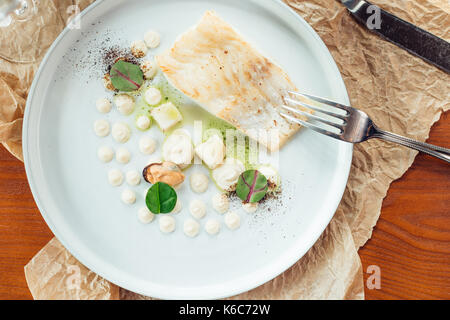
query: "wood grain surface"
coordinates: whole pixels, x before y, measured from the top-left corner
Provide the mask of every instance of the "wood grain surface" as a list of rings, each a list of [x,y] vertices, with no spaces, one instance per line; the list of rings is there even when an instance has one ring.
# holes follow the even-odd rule
[[[450,165],[425,155],[419,155],[412,167],[401,179],[393,183],[383,204],[381,217],[373,233],[373,238],[359,251],[365,270],[373,264],[381,269],[381,289],[366,290],[366,299],[450,299]],[[0,146],[0,299],[31,299],[24,275],[23,267],[53,236],[40,214],[35,204],[27,182],[23,164],[7,152],[4,148]],[[450,148],[450,113],[446,113],[432,130],[429,142]],[[365,280],[371,274],[365,273]]]

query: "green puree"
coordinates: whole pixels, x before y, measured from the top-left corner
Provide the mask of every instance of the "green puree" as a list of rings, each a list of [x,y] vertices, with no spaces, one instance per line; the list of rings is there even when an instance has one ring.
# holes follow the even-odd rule
[[[236,158],[243,162],[246,168],[246,170],[253,169],[257,166],[258,154],[258,147],[255,143],[251,144],[249,137],[240,132],[234,127],[230,124],[225,121],[215,117],[208,114],[210,116],[204,121],[203,136],[203,142],[209,139],[212,134],[220,133],[224,140],[224,144],[226,141],[227,131],[234,131],[231,133],[234,138],[234,146],[233,150],[227,150],[227,157]]]
[[[220,119],[213,116],[208,113],[208,117],[205,122],[204,120],[203,135],[203,141],[209,140],[208,139],[215,133],[214,130],[216,130],[216,132],[220,132],[221,135],[225,140],[226,136],[227,130],[237,131],[235,130],[237,129],[230,124],[225,121]]]
[[[259,164],[257,163],[258,159],[258,147],[256,144],[250,148],[250,138],[246,136],[245,135],[245,140],[244,153],[240,155],[238,151],[238,155],[237,158],[243,162],[245,166],[246,170],[250,170],[255,169]]]
[[[135,95],[136,101],[136,105],[135,120],[136,120],[143,115],[147,116],[151,118],[151,110],[154,108],[166,103],[171,102],[178,107],[182,104],[182,98],[180,93],[174,88],[169,84],[162,74],[158,74],[152,81],[146,81],[138,91],[137,90]],[[147,104],[144,98],[144,94],[146,90],[151,87],[157,88],[161,92],[162,98],[160,103],[156,105],[151,106]]]
[[[227,157],[233,157],[238,159],[243,162],[247,170],[256,168],[257,164],[252,162],[256,162],[258,158],[258,149],[256,145],[251,150],[250,146],[251,144],[249,138],[245,136],[229,123],[212,115],[190,99],[186,97],[169,83],[161,73],[158,73],[152,81],[147,81],[136,93],[136,105],[135,120],[142,115],[150,117],[151,111],[153,108],[166,103],[171,102],[178,108],[184,120],[169,131],[165,133],[167,137],[174,131],[187,125],[193,126],[195,121],[202,120],[203,140],[204,142],[213,134],[219,132],[222,136],[225,142],[227,130],[233,130],[235,137],[241,137],[235,139],[235,147],[233,151],[227,150]],[[148,105],[143,98],[143,93],[150,87],[155,87],[161,91],[162,97],[160,104],[153,106]],[[238,141],[245,142],[238,146]]]

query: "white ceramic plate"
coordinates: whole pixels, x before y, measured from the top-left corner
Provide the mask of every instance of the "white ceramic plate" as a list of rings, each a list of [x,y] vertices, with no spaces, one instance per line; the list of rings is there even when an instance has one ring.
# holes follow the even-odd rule
[[[177,217],[177,231],[165,236],[159,231],[157,221],[149,225],[141,225],[136,218],[137,209],[143,205],[144,183],[138,189],[138,204],[130,208],[120,202],[120,193],[124,186],[116,189],[109,186],[106,176],[108,169],[119,164],[100,164],[96,156],[97,148],[104,144],[116,147],[112,140],[102,140],[94,135],[92,127],[95,120],[103,117],[96,111],[95,101],[106,94],[99,77],[100,73],[91,63],[107,38],[109,44],[126,44],[143,36],[148,29],[157,29],[163,36],[162,44],[154,53],[169,48],[179,34],[199,21],[204,12],[212,9],[237,29],[260,50],[280,64],[303,91],[348,103],[348,96],[339,72],[328,50],[310,26],[283,3],[272,0],[110,0],[96,2],[83,13],[80,30],[65,30],[54,43],[41,65],[32,86],[26,110],[23,134],[23,144],[26,169],[33,194],[43,216],[55,235],[72,254],[90,269],[114,283],[135,292],[162,299],[210,299],[227,297],[255,288],[280,274],[301,258],[316,241],[331,219],[340,201],[347,181],[352,155],[352,146],[306,130],[301,131],[282,151],[280,157],[282,179],[288,193],[289,201],[266,216],[253,217],[241,212],[243,223],[239,230],[232,232],[223,227],[218,237],[210,237],[203,231],[196,239],[189,239],[182,232],[183,221],[189,217],[188,202],[194,196],[185,190],[182,194],[184,210]],[[134,151],[132,164],[121,168],[141,169],[148,159],[138,154],[136,144],[140,136],[135,129],[128,148]],[[115,111],[105,117],[114,122],[122,117]],[[215,191],[211,185],[209,193],[200,197],[206,202]],[[208,216],[223,219],[209,206]]]

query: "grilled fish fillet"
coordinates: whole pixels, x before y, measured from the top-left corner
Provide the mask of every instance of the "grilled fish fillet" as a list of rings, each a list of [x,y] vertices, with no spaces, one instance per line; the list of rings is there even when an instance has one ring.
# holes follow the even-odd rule
[[[171,49],[156,57],[157,63],[166,76],[169,82],[212,114],[226,121],[252,138],[265,146],[271,151],[276,151],[284,145],[289,138],[299,130],[300,126],[284,119],[280,114],[282,110],[280,106],[286,104],[285,99],[288,95],[288,91],[298,91],[288,76],[281,68],[262,55],[247,42],[228,24],[211,11],[208,11],[197,25],[179,37]]]

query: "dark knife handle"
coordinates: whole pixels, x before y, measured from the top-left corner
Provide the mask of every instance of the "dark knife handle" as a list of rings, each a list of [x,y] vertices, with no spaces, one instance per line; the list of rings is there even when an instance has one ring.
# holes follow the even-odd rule
[[[403,48],[414,55],[418,56],[448,73],[450,73],[450,43],[426,31],[387,12],[380,8],[380,15],[381,21],[380,28],[375,28],[371,30],[385,38],[387,40]],[[368,2],[360,1],[361,6],[352,11],[353,16],[361,23],[368,27],[368,22],[370,18],[373,22],[375,12],[367,9],[373,5]]]

